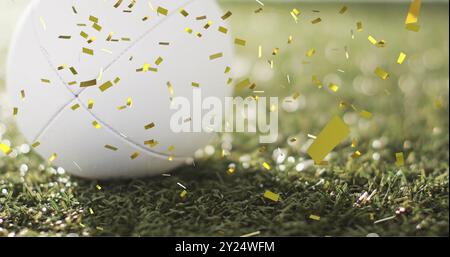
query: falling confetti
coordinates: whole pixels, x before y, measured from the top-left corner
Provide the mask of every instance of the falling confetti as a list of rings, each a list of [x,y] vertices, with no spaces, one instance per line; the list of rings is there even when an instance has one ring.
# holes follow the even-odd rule
[[[279,194],[274,193],[268,190],[266,190],[263,196],[268,199],[274,202],[278,202],[280,197]]]
[[[350,133],[349,127],[342,121],[340,117],[335,116],[325,127],[320,133],[317,138],[307,151],[308,154],[312,157],[316,164],[320,164],[329,152],[330,152],[342,141],[347,138]]]

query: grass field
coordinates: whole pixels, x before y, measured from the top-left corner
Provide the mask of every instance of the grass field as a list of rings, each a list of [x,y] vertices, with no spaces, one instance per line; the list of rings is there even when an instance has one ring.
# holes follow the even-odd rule
[[[205,149],[199,151],[195,167],[184,167],[166,176],[127,181],[87,181],[72,177],[61,170],[50,167],[31,151],[15,128],[13,119],[7,117],[11,110],[5,106],[4,64],[0,66],[0,97],[2,105],[0,117],[0,140],[15,146],[12,155],[0,157],[0,236],[69,235],[88,236],[105,235],[148,236],[237,236],[259,231],[261,236],[364,236],[373,233],[383,236],[449,236],[449,99],[448,4],[424,4],[420,19],[421,29],[418,33],[407,31],[403,26],[408,7],[404,4],[349,4],[347,13],[339,14],[342,4],[267,4],[261,14],[253,13],[259,7],[255,3],[243,4],[224,3],[223,8],[234,12],[231,21],[234,35],[247,40],[247,47],[238,47],[234,67],[236,81],[250,77],[267,96],[289,97],[299,92],[297,100],[280,109],[280,140],[272,145],[260,146],[255,135],[247,134],[220,135]],[[317,135],[321,128],[335,115],[340,115],[351,128],[351,137],[327,157],[329,164],[325,166],[313,166],[304,150],[311,141],[307,134]],[[373,113],[372,119],[363,118],[350,107],[338,107],[341,100]],[[375,76],[372,70],[380,65],[392,75],[385,81]],[[279,202],[272,202],[262,197],[266,189],[281,195]],[[379,40],[386,39],[386,47],[378,48],[366,39],[370,35]],[[302,10],[300,21],[296,25],[289,13],[294,7]],[[355,205],[363,192],[374,193],[370,201]],[[404,152],[405,162],[404,167],[397,167],[395,155]],[[316,74],[326,87],[320,89],[310,80]],[[407,53],[407,60],[401,65],[395,63],[400,52]],[[188,187],[188,195],[183,200],[178,182]],[[330,82],[340,85],[338,93],[327,89]],[[278,164],[275,158],[281,150],[286,158]],[[230,164],[236,164],[236,171],[231,175],[226,172]],[[311,48],[316,48],[316,54],[310,58],[304,54]],[[363,32],[355,31],[358,20],[363,23]],[[263,58],[258,59],[258,45],[263,45]],[[246,96],[252,94],[251,90],[242,90],[235,93]],[[231,149],[230,154],[222,158],[222,148]],[[358,138],[358,147],[351,148],[352,138]],[[267,161],[272,167],[270,172],[261,167]],[[0,60],[4,60],[7,48],[0,50]],[[321,16],[322,22],[313,25],[310,21]],[[362,153],[358,158],[350,157],[357,149]],[[291,45],[286,42],[291,34],[294,40]],[[273,48],[279,48],[279,54],[272,55]],[[267,61],[274,60],[273,70]]]

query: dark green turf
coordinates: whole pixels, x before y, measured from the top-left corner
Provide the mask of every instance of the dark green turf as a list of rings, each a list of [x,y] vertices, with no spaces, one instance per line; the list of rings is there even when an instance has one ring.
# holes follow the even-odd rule
[[[403,27],[407,5],[350,5],[347,14],[338,14],[341,5],[327,4],[267,5],[263,14],[255,15],[256,4],[227,4],[223,7],[234,12],[232,20],[234,36],[248,40],[247,47],[237,49],[242,71],[242,79],[250,76],[267,95],[289,96],[298,91],[305,106],[292,113],[280,112],[280,141],[262,148],[254,135],[233,135],[233,149],[230,156],[221,157],[221,138],[214,140],[215,154],[197,159],[195,167],[185,167],[173,172],[171,177],[158,177],[128,181],[101,182],[82,180],[58,173],[34,154],[20,154],[16,157],[0,157],[0,235],[141,235],[238,236],[257,231],[263,236],[300,235],[329,236],[365,236],[370,233],[386,236],[408,235],[449,236],[449,219],[448,50],[448,5],[425,5],[421,16],[422,30],[418,33],[407,32]],[[326,122],[335,115],[340,115],[349,125],[360,145],[352,149],[350,138],[334,151],[327,166],[310,167],[296,172],[296,165],[308,159],[302,148],[308,141],[308,134],[317,135]],[[311,82],[311,74],[343,80],[338,94],[315,87]],[[13,119],[2,118],[0,125],[7,128],[2,140],[8,139],[18,148],[23,141],[14,126]],[[337,108],[341,99],[373,112],[374,116],[370,121],[360,117],[350,108]],[[272,154],[278,147],[294,158],[294,163],[284,162],[285,170],[274,162]],[[261,67],[263,73],[267,72],[267,58],[275,59],[273,78],[263,81],[253,67]],[[373,75],[372,68],[378,64],[391,73],[391,79],[383,81]],[[368,34],[387,41],[387,48],[376,48],[367,41]],[[371,201],[358,207],[355,203],[362,192],[376,193]],[[281,195],[278,203],[270,202],[262,196],[266,189]],[[299,25],[294,23],[289,13],[295,6],[303,11]],[[365,29],[351,40],[350,31],[360,19]],[[405,166],[399,168],[394,164],[397,151],[405,154]],[[407,62],[401,65],[395,63],[400,50],[408,54]],[[257,61],[257,47],[264,45],[265,59]],[[188,196],[183,200],[179,195],[182,190],[178,182],[188,187]],[[309,60],[304,55],[312,47],[317,49],[317,55]],[[230,163],[237,163],[237,171],[230,175],[226,172]],[[322,24],[312,25],[308,22],[317,17],[323,18]],[[272,165],[271,172],[261,168],[264,160]],[[363,155],[356,159],[349,157],[357,148]],[[280,48],[280,54],[274,57],[269,54],[275,46]],[[349,46],[350,60],[345,59],[344,46]],[[291,33],[295,41],[291,46],[285,43]],[[30,171],[20,173],[21,164],[27,164]],[[405,213],[396,215],[396,209],[404,207]],[[442,108],[435,107],[435,100],[442,101]],[[235,94],[248,95],[252,92],[243,90]],[[310,215],[321,216],[319,221],[311,219]],[[298,140],[294,143],[287,143],[292,136]],[[394,218],[379,223],[375,222],[388,217]],[[289,73],[291,84],[285,78]],[[2,92],[4,81],[0,81]]]

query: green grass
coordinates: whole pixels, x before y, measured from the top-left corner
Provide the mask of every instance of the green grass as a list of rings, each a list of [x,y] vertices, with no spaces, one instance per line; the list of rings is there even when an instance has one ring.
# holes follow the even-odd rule
[[[255,15],[256,4],[225,4],[223,8],[233,10],[233,34],[248,41],[247,47],[237,49],[238,63],[234,68],[241,79],[250,77],[266,95],[289,96],[297,92],[301,93],[299,108],[291,114],[280,109],[280,141],[262,148],[255,135],[233,134],[231,156],[221,157],[221,143],[230,139],[225,136],[219,137],[212,143],[216,153],[198,158],[195,167],[184,167],[171,173],[171,177],[157,177],[126,181],[88,181],[58,173],[33,153],[20,153],[16,156],[0,157],[0,235],[80,235],[201,236],[237,236],[258,231],[264,236],[301,235],[328,236],[365,236],[371,232],[384,236],[449,236],[449,220],[448,39],[448,5],[425,5],[421,17],[422,30],[418,33],[408,32],[403,27],[407,5],[349,5],[349,11],[343,15],[337,14],[341,6],[332,4],[267,5],[263,14]],[[351,138],[339,146],[330,156],[328,166],[307,166],[301,172],[295,169],[299,163],[308,164],[304,148],[309,141],[307,134],[316,135],[328,120],[338,114],[351,126],[352,138],[358,138],[358,148],[351,148]],[[17,150],[24,141],[15,128],[13,119],[2,118],[0,124],[1,140],[10,140]],[[310,81],[313,74],[326,81],[339,83],[341,89],[336,93],[315,87]],[[338,108],[339,101],[346,101],[375,114],[371,120],[362,119],[352,108]],[[278,147],[294,159],[278,165],[271,157]],[[391,79],[383,81],[373,75],[372,70],[380,65],[391,73]],[[358,207],[354,205],[361,193],[375,191],[372,201]],[[266,189],[281,194],[280,202],[273,203],[262,197]],[[367,35],[388,41],[386,48],[377,48],[368,42]],[[303,10],[299,25],[295,24],[289,14],[294,6]],[[405,154],[405,166],[399,168],[394,164],[397,151]],[[364,32],[354,32],[356,39],[351,39],[350,29],[354,29],[357,21],[363,21]],[[401,65],[395,63],[400,50],[408,54],[407,62]],[[178,183],[188,186],[188,196],[182,200]],[[265,59],[257,60],[257,45],[263,45]],[[313,58],[306,58],[305,53],[312,47],[318,51]],[[230,163],[238,165],[236,172],[230,175],[226,172]],[[265,161],[271,163],[272,171],[264,171],[261,164]],[[314,26],[309,21],[320,16],[323,22]],[[355,159],[349,156],[357,149],[363,155]],[[270,56],[274,47],[281,48],[278,56]],[[274,70],[270,70],[267,63],[269,58],[274,60]],[[350,60],[345,59],[344,46],[349,48]],[[294,36],[294,44],[286,44],[289,34]],[[407,211],[399,215],[394,214],[401,206]],[[23,163],[27,165],[28,172],[19,172]],[[396,217],[375,224],[375,221],[392,216]],[[242,90],[238,95],[249,95],[252,91]],[[321,216],[319,221],[310,219],[310,215]],[[437,99],[443,104],[439,109],[434,105]],[[3,100],[4,81],[0,80]],[[292,137],[298,140],[294,143],[289,142]]]

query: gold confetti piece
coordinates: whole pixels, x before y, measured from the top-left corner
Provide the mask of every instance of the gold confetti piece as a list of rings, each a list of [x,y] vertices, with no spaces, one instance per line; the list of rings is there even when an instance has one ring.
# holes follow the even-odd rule
[[[227,74],[231,71],[231,67],[227,66],[225,69],[224,73]]]
[[[279,53],[279,48],[274,48],[272,54],[273,55],[275,56],[276,55]]]
[[[381,40],[377,42],[376,46],[381,48],[386,46],[386,41],[385,40]]]
[[[339,91],[339,86],[333,83],[331,83],[330,82],[329,87],[333,92],[335,92]]]
[[[320,216],[311,214],[309,217],[309,219],[317,221],[320,221],[321,217]]]
[[[104,147],[109,150],[116,151],[118,150],[118,148],[110,145],[105,145]]]
[[[126,37],[122,37],[121,40],[124,41],[128,42],[131,41],[131,38]]]
[[[106,82],[99,87],[100,91],[103,92],[107,90],[114,85],[113,84],[111,81],[108,81]]]
[[[374,45],[376,45],[378,42],[375,38],[369,35],[368,38],[369,41]]]
[[[169,90],[170,95],[172,95],[173,97],[174,93],[174,89],[171,83],[169,82],[166,83],[166,84]]]
[[[406,54],[403,52],[402,51],[399,55],[398,60],[397,58],[397,63],[399,64],[403,64],[403,62],[404,62],[406,58]]]
[[[59,66],[58,65],[57,70],[62,70],[66,68],[68,66],[64,64],[64,65]]]
[[[65,40],[71,39],[71,36],[69,35],[61,35],[57,38],[62,39],[67,39]]]
[[[222,53],[218,53],[210,55],[209,58],[211,60],[213,60],[223,57],[223,53],[221,52]]]
[[[405,24],[414,24],[418,22],[418,18],[420,13],[421,5],[421,0],[413,0],[410,5],[407,17],[406,16]]]
[[[266,190],[263,196],[268,199],[274,202],[278,202],[280,198],[280,195],[275,193],[268,190]]]
[[[97,81],[101,81],[103,78],[103,68],[100,68],[99,74],[97,78]]]
[[[295,8],[290,12],[290,13],[296,23],[298,22],[298,18],[301,13],[300,10],[299,10]]]
[[[245,234],[239,237],[250,237],[260,235],[261,232],[259,231],[255,231],[257,232],[253,232],[251,233]]]
[[[74,67],[70,67],[69,69],[74,76],[77,75],[78,75],[78,73]]]
[[[111,41],[114,33],[112,32],[111,31],[108,35],[107,39],[105,40],[107,41]]]
[[[245,46],[246,46],[246,40],[241,39],[237,38],[236,37],[235,41],[234,41],[236,45]]]
[[[13,107],[13,116],[17,116],[19,110],[18,107]]]
[[[260,44],[258,47],[258,58],[262,58],[262,47]]]
[[[3,143],[0,143],[0,149],[5,155],[9,155],[12,151],[12,149],[10,148],[11,147]]]
[[[259,8],[253,12],[257,13],[255,14],[261,13],[263,10],[263,8]]]
[[[97,121],[93,121],[92,124],[96,129],[100,129],[102,127]]]
[[[138,157],[139,157],[140,153],[138,152],[134,152],[130,157],[130,159],[134,160],[135,159]]]
[[[218,31],[222,33],[227,34],[228,33],[228,29],[224,27],[220,26],[219,25]]]
[[[313,24],[315,24],[319,23],[323,20],[321,18],[317,18],[313,20],[310,22]]]
[[[397,154],[396,152],[396,165],[397,167],[401,167],[404,166],[404,154],[402,152],[398,152]]]
[[[168,46],[170,45],[170,42],[159,42],[159,45]]]
[[[150,64],[144,64],[143,69],[142,67],[142,71],[147,72],[149,70],[150,66]]]
[[[358,158],[362,155],[360,151],[356,151],[350,156],[354,159]]]
[[[72,10],[74,14],[78,14],[77,10],[76,10],[75,6],[72,6]]]
[[[356,138],[353,138],[352,141],[351,147],[354,148],[356,148],[358,146],[358,142]]]
[[[309,50],[308,51],[306,54],[307,57],[311,57],[316,53],[316,49],[314,48],[313,48]]]
[[[344,14],[348,9],[348,7],[347,6],[343,6],[340,10],[339,12],[340,14]]]
[[[79,107],[80,109],[80,104],[73,104],[75,105],[71,106],[71,109],[74,111],[78,109]]]
[[[43,83],[45,83],[48,84],[52,82],[48,79],[42,78],[41,81]]]
[[[249,78],[246,79],[236,84],[236,88],[238,89],[242,89],[247,87],[251,85],[251,83]]]
[[[357,30],[358,32],[362,32],[363,30],[363,26],[361,21],[357,22]]]
[[[92,49],[87,48],[83,47],[82,50],[82,52],[88,55],[94,55],[94,50]]]
[[[151,129],[155,127],[155,125],[152,121],[152,123],[150,123],[144,126],[145,130],[147,130]]]
[[[87,42],[89,44],[93,43],[96,39],[96,37],[94,36],[90,38]]]
[[[20,95],[23,102],[26,98],[25,90],[21,90],[20,93]]]
[[[155,64],[159,66],[163,61],[163,58],[162,57],[158,57],[156,61],[155,60]]]
[[[90,21],[94,23],[98,23],[99,19],[97,17],[90,15],[89,20]]]
[[[94,215],[94,212],[92,208],[89,208],[89,211],[91,215]]]
[[[80,37],[81,36],[86,39],[88,39],[89,35],[83,31],[81,31],[80,33]]]
[[[317,140],[317,137],[313,135],[309,134],[308,133],[307,137],[315,140],[316,138]]]
[[[187,196],[188,192],[185,190],[184,190],[180,193],[180,197],[183,198],[185,198]]]
[[[378,77],[384,80],[388,79],[390,75],[385,70],[380,67],[377,67],[374,72]]]
[[[131,97],[127,99],[127,103],[125,104],[129,107],[132,107],[133,103],[132,98]]]
[[[322,82],[320,81],[316,75],[313,75],[312,77],[312,81],[318,88],[322,88],[323,86]]]
[[[168,10],[160,6],[158,6],[157,11],[157,13],[162,15],[167,16],[168,14]]]
[[[196,88],[200,87],[200,84],[196,82],[193,82],[191,83],[192,87],[196,87]]]
[[[169,156],[168,159],[171,163],[172,162],[174,158],[174,155],[173,154]]]
[[[230,166],[229,166],[227,170],[227,174],[230,175],[236,172],[236,167],[232,165]]]
[[[145,21],[149,19],[149,16],[144,16],[142,19],[142,21]]]
[[[291,44],[293,41],[294,40],[292,35],[291,34],[288,38],[288,42],[286,43]]]
[[[102,188],[100,185],[96,185],[96,189],[99,190],[103,189]]]
[[[95,79],[87,81],[85,81],[81,82],[80,85],[81,88],[89,87],[97,85],[97,80]]]
[[[168,152],[173,152],[175,148],[175,146],[173,145],[169,147],[171,148],[168,149]]]
[[[144,145],[146,145],[152,148],[158,145],[159,143],[158,141],[151,139],[153,140],[148,140],[144,142]]]
[[[269,171],[271,170],[271,166],[266,162],[262,162],[264,163],[262,164],[265,169]]]
[[[117,8],[122,4],[123,0],[119,0],[114,4],[114,8]]]
[[[348,103],[344,101],[340,101],[339,104],[339,108],[345,108],[349,106],[349,104]]]
[[[220,18],[223,20],[225,20],[232,16],[232,12],[228,11]]]
[[[91,99],[89,99],[88,104],[88,108],[89,110],[93,109],[94,105],[94,101]]]
[[[38,148],[36,147],[40,146],[41,143],[38,141],[35,142],[31,145],[33,149],[34,148]]]
[[[136,0],[131,0],[131,2],[128,6],[128,8],[132,9],[136,3]]]
[[[364,110],[363,110],[359,112],[359,115],[364,118],[369,119],[369,120],[372,119],[373,115],[371,112]]]
[[[55,153],[53,153],[51,157],[48,159],[49,163],[51,163],[57,158],[57,154]]]
[[[184,9],[180,9],[179,13],[180,11],[180,15],[181,13],[184,17],[188,17],[189,15],[189,13]]]
[[[310,155],[316,164],[320,164],[324,159],[328,153],[332,151],[340,142],[347,138],[350,133],[350,129],[342,120],[339,116],[334,116],[330,121],[320,133],[317,138],[307,151],[308,155]]]
[[[214,22],[211,21],[209,21],[205,24],[204,29],[208,29],[212,24]]]

